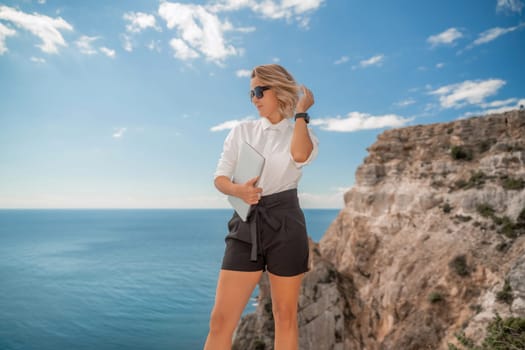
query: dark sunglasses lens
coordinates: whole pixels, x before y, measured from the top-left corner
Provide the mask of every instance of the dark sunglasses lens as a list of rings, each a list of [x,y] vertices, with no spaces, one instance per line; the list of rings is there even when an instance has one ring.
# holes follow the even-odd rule
[[[258,86],[257,87],[256,86],[254,90],[255,92],[255,96],[259,99],[263,97],[263,91],[264,91],[262,87]]]
[[[250,93],[250,97],[252,100],[254,96],[260,99],[264,96],[263,92],[269,89],[269,87],[263,86],[258,86],[251,90]]]

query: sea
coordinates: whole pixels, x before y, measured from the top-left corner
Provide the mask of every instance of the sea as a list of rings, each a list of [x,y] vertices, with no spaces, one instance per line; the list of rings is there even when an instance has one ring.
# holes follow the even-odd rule
[[[233,213],[228,209],[55,209],[0,210],[0,350],[121,349],[202,350],[208,332],[209,317],[214,301],[216,284],[225,245],[226,225]],[[304,209],[309,237],[318,242],[338,213],[339,209]],[[256,287],[242,315],[255,311],[257,291]]]

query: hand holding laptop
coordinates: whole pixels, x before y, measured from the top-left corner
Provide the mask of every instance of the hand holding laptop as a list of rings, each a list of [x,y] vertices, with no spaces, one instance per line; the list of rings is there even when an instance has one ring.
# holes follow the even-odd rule
[[[236,184],[242,184],[239,188],[241,190],[238,196],[229,195],[228,200],[237,213],[243,221],[246,221],[249,215],[252,205],[258,203],[263,189],[254,186],[263,170],[265,160],[263,156],[249,144],[245,142],[242,142],[235,170],[231,181]]]
[[[261,196],[262,188],[256,186],[255,184],[258,179],[258,175],[243,184],[239,184],[238,197],[248,204],[252,205],[257,204]]]

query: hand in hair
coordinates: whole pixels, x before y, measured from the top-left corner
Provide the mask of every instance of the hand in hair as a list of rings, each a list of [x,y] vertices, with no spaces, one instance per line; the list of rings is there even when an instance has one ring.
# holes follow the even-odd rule
[[[303,93],[298,102],[296,108],[296,113],[303,113],[307,111],[314,103],[314,98],[312,92],[307,88],[303,85],[301,88],[302,93]]]

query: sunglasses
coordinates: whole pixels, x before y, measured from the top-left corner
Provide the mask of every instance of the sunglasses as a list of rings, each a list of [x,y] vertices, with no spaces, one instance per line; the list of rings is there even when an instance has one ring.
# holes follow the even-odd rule
[[[263,98],[264,95],[263,92],[270,89],[270,86],[257,86],[252,90],[250,90],[250,100],[253,99],[254,95],[257,99],[259,99]]]

